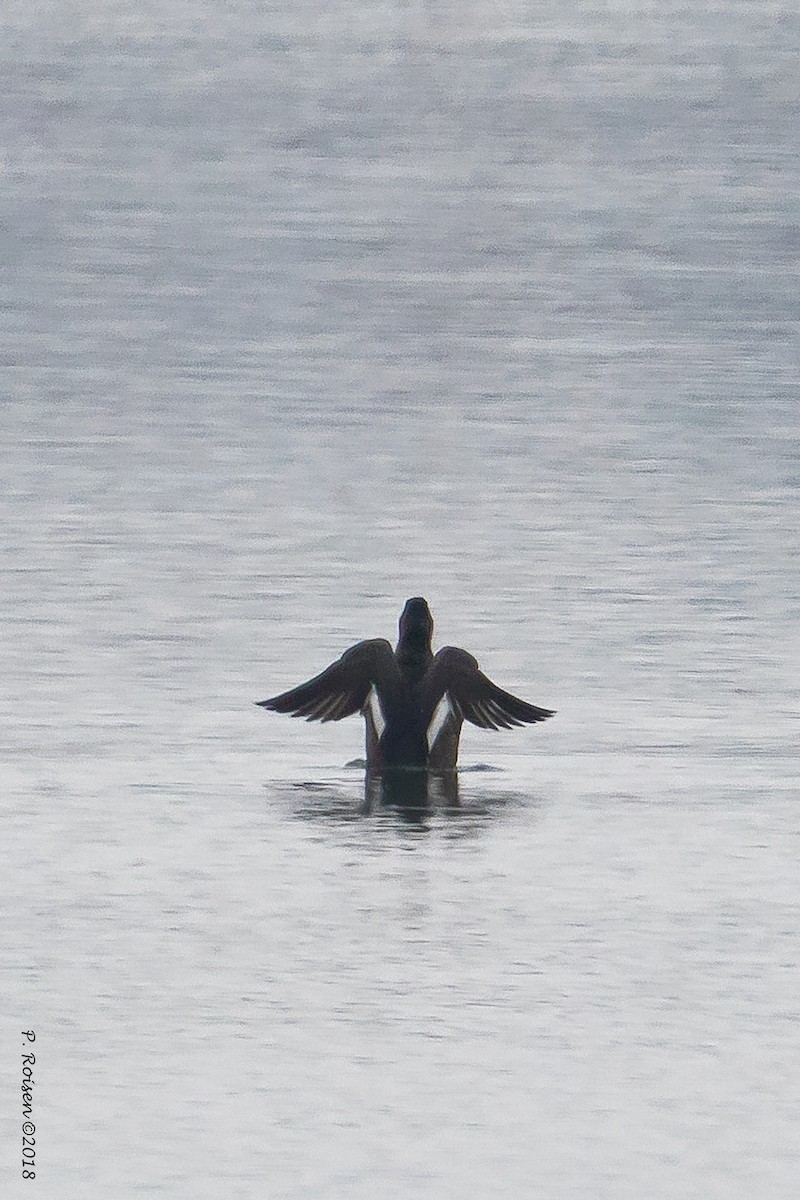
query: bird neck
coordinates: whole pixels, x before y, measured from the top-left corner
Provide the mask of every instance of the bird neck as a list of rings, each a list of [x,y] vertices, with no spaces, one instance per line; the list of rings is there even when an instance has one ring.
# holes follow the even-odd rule
[[[407,679],[414,681],[422,677],[433,659],[430,636],[425,630],[408,630],[401,635],[396,651],[396,659],[403,675]]]

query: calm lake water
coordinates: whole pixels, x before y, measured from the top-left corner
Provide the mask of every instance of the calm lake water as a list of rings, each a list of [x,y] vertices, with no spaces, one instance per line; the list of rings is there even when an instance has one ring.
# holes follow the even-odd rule
[[[678,1200],[794,1200],[800,1169],[798,658],[798,301],[800,249],[800,16],[795,5],[762,0],[600,4],[384,2],[89,4],[11,2],[2,16],[0,224],[5,270],[2,298],[2,837],[0,841],[3,1194],[63,1200],[130,1198]],[[309,677],[363,636],[392,636],[405,598],[426,595],[437,623],[436,643],[465,646],[499,684],[559,714],[538,728],[464,735],[459,800],[411,813],[364,801],[361,722],[316,726],[265,714],[251,703]],[[21,1029],[35,1029],[36,1183],[21,1181]]]

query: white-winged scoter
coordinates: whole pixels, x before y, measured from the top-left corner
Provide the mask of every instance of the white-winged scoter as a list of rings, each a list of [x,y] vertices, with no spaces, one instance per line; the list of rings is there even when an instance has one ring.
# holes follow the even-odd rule
[[[460,648],[446,647],[434,654],[431,647],[433,620],[426,600],[418,596],[407,601],[399,621],[399,639],[395,652],[386,638],[365,640],[348,649],[341,658],[311,680],[273,698],[258,702],[262,708],[310,720],[337,721],[360,712],[366,719],[367,771],[373,773],[399,768],[427,769],[435,772],[456,771],[460,733],[464,719],[481,728],[493,730],[542,721],[553,715],[553,711],[529,704],[498,687],[480,671],[476,658]]]

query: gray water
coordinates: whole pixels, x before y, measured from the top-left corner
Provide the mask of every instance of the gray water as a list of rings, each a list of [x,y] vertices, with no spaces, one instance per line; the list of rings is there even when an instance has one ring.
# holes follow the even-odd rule
[[[2,21],[2,512],[2,1038],[3,1194],[45,1198],[540,1198],[544,1200],[788,1200],[797,1193],[800,1054],[798,943],[798,340],[800,17],[794,4],[729,0],[581,5],[395,2],[73,5],[6,4]],[[309,677],[362,636],[392,636],[403,600],[418,593],[432,604],[438,644],[464,645],[500,685],[559,713],[546,725],[493,735],[467,729],[460,780],[460,805],[437,800],[417,812],[363,802],[361,723],[318,726],[267,715],[250,703]],[[21,1030],[35,1029],[36,1183],[20,1180]]]

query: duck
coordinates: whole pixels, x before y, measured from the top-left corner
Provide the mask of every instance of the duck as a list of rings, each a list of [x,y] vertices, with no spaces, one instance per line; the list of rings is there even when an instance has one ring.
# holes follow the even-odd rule
[[[428,603],[422,596],[408,599],[399,618],[399,639],[394,650],[387,639],[379,638],[360,641],[314,678],[272,698],[256,702],[258,706],[274,712],[322,722],[338,721],[360,713],[366,722],[366,767],[368,775],[406,769],[443,773],[456,772],[461,731],[464,720],[480,728],[494,731],[543,721],[555,715],[553,710],[533,705],[500,688],[481,671],[477,660],[463,649],[447,645],[434,654],[432,644],[434,624]]]

